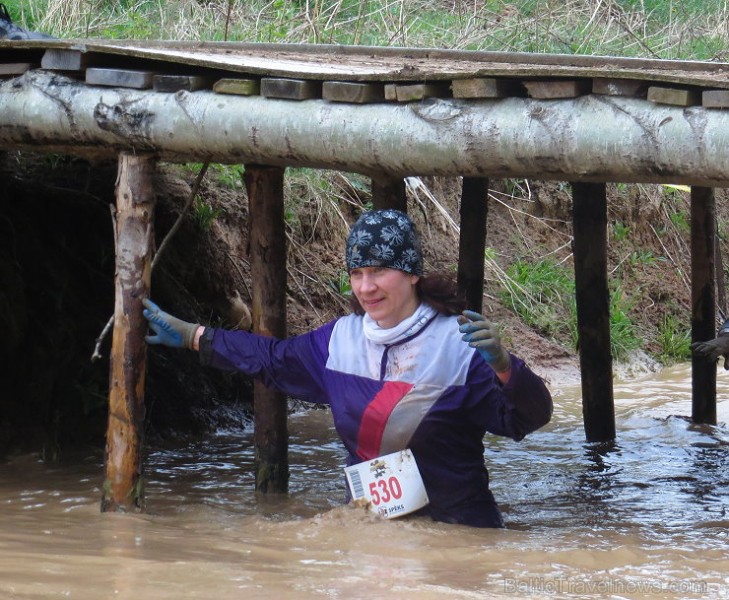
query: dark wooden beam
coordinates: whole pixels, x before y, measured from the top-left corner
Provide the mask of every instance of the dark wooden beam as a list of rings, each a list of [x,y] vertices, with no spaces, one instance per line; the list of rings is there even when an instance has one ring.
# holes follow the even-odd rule
[[[144,387],[146,371],[146,347],[144,336],[147,330],[147,323],[142,314],[142,299],[149,296],[154,235],[153,221],[155,201],[153,186],[155,161],[151,156],[122,153],[119,158],[119,173],[117,178],[115,232],[116,236],[115,302],[113,335],[110,363],[109,408],[105,462],[106,473],[101,506],[102,512],[136,512],[144,510],[144,498],[142,457],[145,409],[144,400]]]
[[[604,183],[573,183],[573,247],[576,293],[577,319],[583,400],[583,417],[587,442],[603,442],[615,439],[615,425],[610,334],[609,295],[607,273],[607,211],[606,188]]]
[[[407,204],[406,197],[405,182],[403,178],[393,177],[380,177],[372,179],[371,185],[372,197],[372,202],[375,209],[393,208],[407,213]]]
[[[692,342],[712,339],[716,333],[715,256],[714,238],[716,230],[715,201],[714,190],[710,188],[692,187],[691,194],[691,290],[692,316],[691,320]],[[716,363],[699,356],[692,356],[692,422],[716,424]]]
[[[245,182],[249,204],[249,234],[251,274],[253,283],[252,304],[253,331],[258,334],[286,338],[286,289],[287,279],[286,256],[286,239],[284,215],[283,168],[248,164],[245,169]],[[256,453],[256,491],[265,493],[287,492],[289,478],[288,455],[287,400],[284,394],[268,388],[257,380],[254,384],[254,441]]]
[[[489,179],[465,177],[463,179],[460,213],[460,228],[459,251],[457,282],[458,289],[466,298],[468,308],[480,313],[482,309],[483,297],[486,233],[488,210],[488,191]]]

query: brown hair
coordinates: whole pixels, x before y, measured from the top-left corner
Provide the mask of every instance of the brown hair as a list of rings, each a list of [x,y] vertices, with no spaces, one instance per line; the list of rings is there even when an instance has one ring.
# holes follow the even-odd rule
[[[440,313],[448,316],[460,314],[467,306],[465,297],[457,289],[456,283],[450,275],[438,273],[420,277],[416,285],[416,291],[420,300],[430,305]],[[350,304],[354,313],[362,316],[365,312],[353,292],[350,297]]]

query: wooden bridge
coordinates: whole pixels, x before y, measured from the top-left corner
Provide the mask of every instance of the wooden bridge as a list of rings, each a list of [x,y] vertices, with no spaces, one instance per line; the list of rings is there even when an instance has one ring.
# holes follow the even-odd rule
[[[104,510],[139,509],[140,435],[144,403],[145,346],[141,299],[149,294],[153,236],[154,199],[149,184],[157,161],[244,163],[250,213],[254,331],[285,337],[285,268],[282,183],[286,166],[352,171],[371,176],[374,206],[406,208],[404,178],[413,175],[463,176],[458,281],[473,309],[481,310],[488,178],[518,177],[570,181],[573,189],[574,254],[585,429],[588,442],[615,438],[608,303],[606,182],[687,184],[691,186],[692,339],[707,340],[715,334],[715,216],[713,188],[729,186],[729,112],[729,63],[415,49],[269,44],[128,42],[93,40],[32,40],[0,43],[0,150],[31,150],[89,157],[118,156],[116,298],[111,368]],[[273,467],[257,473],[286,473],[286,399],[256,385],[256,454]],[[692,418],[695,422],[716,423],[716,365],[693,360]],[[286,480],[258,476],[258,489],[286,489]],[[272,244],[282,250],[265,261],[256,248]]]

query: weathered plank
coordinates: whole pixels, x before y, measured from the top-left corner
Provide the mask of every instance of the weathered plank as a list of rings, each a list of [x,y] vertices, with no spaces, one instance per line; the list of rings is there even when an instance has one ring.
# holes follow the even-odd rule
[[[66,71],[82,71],[87,68],[89,55],[85,52],[67,49],[54,49],[46,50],[41,60],[41,67],[44,69]]]
[[[729,89],[729,70],[720,62],[604,57],[577,55],[386,47],[373,49],[369,47],[305,44],[284,44],[207,42],[202,45],[194,42],[172,41],[99,40],[84,40],[84,49],[99,56],[104,54],[128,57],[135,60],[165,61],[263,76],[300,78],[304,72],[307,78],[323,80],[372,81],[412,81],[414,71],[420,80],[447,80],[472,77],[541,78],[565,77],[572,78],[600,78],[609,77],[637,79],[674,85],[693,85]],[[48,43],[57,48],[65,43],[69,49],[78,47],[78,40],[53,40]],[[27,48],[39,42],[12,42],[14,48]]]
[[[648,83],[642,80],[626,79],[602,78],[595,78],[592,84],[592,93],[602,95],[618,96],[637,97],[645,97],[648,89]]]
[[[450,96],[448,83],[418,83],[418,84],[396,85],[396,98],[398,102],[404,102],[417,101],[429,98],[441,98]]]
[[[523,84],[525,86],[530,97],[537,99],[562,99],[575,98],[584,95],[589,94],[591,89],[591,82],[587,80],[566,80],[540,80],[524,81]]]
[[[707,108],[729,108],[729,90],[707,90],[702,93],[702,105]]]
[[[701,104],[701,97],[698,91],[687,89],[671,88],[656,86],[652,86],[648,88],[647,99],[653,103],[675,106],[686,107]]]
[[[194,91],[202,89],[209,89],[212,85],[212,81],[209,77],[189,75],[153,75],[153,90],[161,92],[173,93],[179,91]]]
[[[224,78],[217,81],[213,86],[214,93],[248,96],[260,95],[260,81],[256,79],[240,78]]]
[[[284,99],[300,100],[320,98],[321,94],[322,85],[320,81],[281,78],[263,78],[261,81],[261,95],[265,97]]]
[[[86,71],[86,83],[90,85],[95,85],[126,88],[137,89],[148,89],[152,87],[155,73],[148,71],[100,68],[88,68]]]
[[[29,63],[0,63],[0,76],[15,75],[19,75],[24,73],[28,70],[34,66]]]
[[[470,98],[475,99],[479,98],[490,99],[501,98],[516,95],[523,90],[519,82],[514,80],[499,78],[475,78],[471,79],[456,79],[452,81],[451,86],[453,97],[466,99]]]
[[[377,102],[381,102],[385,100],[384,84],[378,83],[367,83],[327,81],[323,83],[322,92],[322,98],[329,101],[361,104]]]
[[[384,88],[385,98],[386,101],[397,102],[397,84],[385,84]]]

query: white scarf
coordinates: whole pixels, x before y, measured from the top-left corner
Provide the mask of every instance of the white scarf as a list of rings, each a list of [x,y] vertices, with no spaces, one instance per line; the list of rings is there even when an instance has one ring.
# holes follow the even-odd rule
[[[412,336],[425,326],[437,312],[434,308],[422,302],[414,313],[410,316],[391,328],[382,328],[366,313],[363,318],[363,332],[366,338],[375,343],[386,345],[392,344]]]

